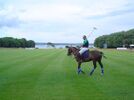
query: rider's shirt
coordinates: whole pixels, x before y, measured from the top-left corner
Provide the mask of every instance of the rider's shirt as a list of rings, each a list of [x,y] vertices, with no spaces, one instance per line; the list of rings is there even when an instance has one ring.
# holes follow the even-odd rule
[[[88,48],[89,47],[89,43],[87,39],[86,38],[83,42],[83,47],[87,47]]]

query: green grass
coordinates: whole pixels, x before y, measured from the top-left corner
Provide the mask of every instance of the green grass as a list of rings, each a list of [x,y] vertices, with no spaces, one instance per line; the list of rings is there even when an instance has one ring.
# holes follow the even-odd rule
[[[92,67],[93,67],[92,62],[82,64],[82,68],[86,73],[86,75],[77,75],[77,64],[73,58],[66,56],[66,50],[62,49],[35,50],[13,49],[0,49],[0,100],[134,100],[134,52],[127,51],[105,50],[101,50],[104,52],[108,59],[103,59],[103,62],[105,71],[105,75],[102,77],[100,74],[100,67],[98,66],[93,75],[94,76],[89,77],[88,74]]]

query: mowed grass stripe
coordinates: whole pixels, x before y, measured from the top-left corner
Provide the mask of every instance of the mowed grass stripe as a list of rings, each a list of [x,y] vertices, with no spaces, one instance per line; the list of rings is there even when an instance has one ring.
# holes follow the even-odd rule
[[[45,61],[45,59],[44,58],[45,58],[45,56],[50,56],[50,55],[53,56],[54,53],[54,51],[53,54],[51,55],[51,51],[50,54],[46,54],[46,55],[42,54],[42,56],[40,56],[41,57],[41,59],[38,59],[38,57],[35,57],[34,59],[32,59],[33,57],[32,57],[33,55],[31,55],[31,59],[29,58],[31,60],[28,60],[26,59],[25,62],[18,62],[18,64],[17,64],[18,66],[15,65],[15,66],[13,66],[11,65],[12,67],[11,67],[12,69],[9,69],[9,72],[11,70],[17,71],[20,70],[22,68],[23,69],[23,68],[30,68],[30,66],[32,66],[37,63],[38,61],[43,60]],[[25,58],[23,58],[23,61]],[[15,70],[15,69],[17,69]],[[56,54],[56,53],[55,54]],[[44,57],[44,58],[43,57]],[[11,71],[12,72],[12,71]],[[2,73],[1,73],[2,74]]]
[[[18,71],[26,68],[27,69],[32,67],[35,66],[36,62],[38,65],[39,63],[37,62],[44,61],[45,64],[45,61],[46,57],[53,56],[53,54],[56,54],[57,52],[54,53],[52,50],[53,53],[50,52],[50,54],[46,54],[45,55],[43,54],[38,56],[40,57],[34,56],[33,58],[33,55],[30,55],[32,56],[27,59],[28,58],[22,58],[22,62],[19,62],[19,60],[16,64],[10,65],[10,67],[6,70],[7,72],[3,72],[4,73],[8,73],[9,75],[8,71],[9,72],[15,71],[16,73]],[[1,73],[2,75],[2,71]],[[12,75],[14,75],[13,73]],[[39,60],[39,58],[40,58],[40,59]],[[9,62],[9,64],[10,64],[10,63]],[[11,68],[11,66],[12,66],[12,67]],[[40,68],[40,67],[39,66],[39,68]]]
[[[6,79],[5,80],[2,87],[3,88],[2,91],[5,91],[6,94],[8,90],[9,94],[11,91],[11,95],[9,96],[13,96],[13,94],[14,94],[14,97],[16,93],[13,92],[17,92],[17,91],[14,91],[18,88],[16,87],[21,85],[21,83],[24,85],[23,83],[27,83],[25,84],[29,86],[25,87],[28,88],[28,87],[32,86],[32,83],[30,83],[34,80],[35,82],[38,77],[38,73],[39,75],[42,70],[43,69],[47,66],[45,66],[47,64],[47,60],[46,62],[44,62],[45,59],[44,60],[43,57],[46,58],[44,56],[44,54],[42,58],[40,59],[37,58],[37,61],[29,62],[25,63],[25,67],[22,71],[21,67],[23,68],[23,66],[18,67],[15,68],[14,66],[15,71],[16,70],[14,75],[14,70],[9,70],[10,74],[9,72],[8,75],[6,73],[5,77],[1,76]],[[56,56],[59,51],[54,53],[54,50],[53,53],[47,56],[46,56],[48,61],[49,60],[53,59],[54,54]],[[32,63],[34,64],[31,64],[29,67],[29,63]],[[40,63],[40,62],[41,60],[42,65],[38,63]],[[24,93],[26,92],[27,93],[25,90]],[[35,83],[34,81],[33,84]],[[28,63],[28,67],[27,65]],[[43,64],[44,66],[42,66]],[[18,83],[19,81],[19,85]],[[19,88],[21,88],[20,86]],[[19,90],[18,92],[19,93]]]
[[[36,51],[30,51],[24,50],[22,51],[21,49],[21,53],[19,53],[17,52],[12,54],[12,57],[13,55],[14,59],[8,59],[11,57],[6,57],[8,58],[3,61],[0,61],[3,63],[0,63],[0,70],[1,72],[7,69],[17,65],[20,63],[23,64],[28,61],[30,62],[31,61],[38,58],[44,54],[44,56],[48,55],[47,52],[37,52],[36,54]],[[51,52],[54,52],[51,50],[49,51],[51,55]],[[3,59],[2,57],[0,60]]]
[[[66,98],[66,97],[67,96],[63,95],[63,91],[65,95],[65,93],[67,84],[66,82],[69,80],[66,80],[65,73],[63,70],[63,66],[64,68],[65,66],[63,63],[65,56],[65,52],[62,51],[59,55],[54,57],[56,59],[54,59],[49,62],[52,62],[48,64],[46,69],[43,72],[42,70],[42,74],[40,76],[39,80],[37,80],[36,86],[34,88],[34,93],[29,98],[33,97],[32,100],[34,100],[38,99],[42,100],[47,99],[45,100],[50,100],[50,98],[51,96],[51,99],[55,99],[62,100]]]
[[[107,59],[106,59],[103,61],[107,63],[107,67],[111,67],[107,69],[112,69],[114,73],[115,72],[119,70],[120,70],[120,75],[121,73],[122,72],[125,76],[126,72],[128,76],[129,74],[132,75],[133,75],[133,71],[132,73],[133,69],[134,62],[133,61],[134,59],[132,59],[128,56],[125,55],[122,59],[122,57],[118,58],[120,57],[117,58],[117,57],[113,55],[114,56],[111,56]],[[123,55],[122,53],[121,55]]]
[[[106,73],[105,80],[107,77],[107,84],[105,84],[105,85],[100,87],[103,91],[105,87],[104,86],[108,86],[109,88],[109,89],[104,91],[104,93],[107,93],[105,94],[111,97],[109,98],[112,98],[116,100],[118,100],[126,98],[132,98],[134,97],[133,92],[134,94],[134,87],[132,87],[132,84],[134,84],[133,75],[134,77],[133,68],[134,63],[130,62],[133,64],[128,64],[131,66],[128,66],[127,61],[130,61],[132,60],[131,57],[130,57],[130,53],[128,54],[129,56],[126,56],[126,55],[126,53],[124,57],[123,56],[123,60],[125,59],[126,61],[122,61],[122,57],[121,57],[117,59],[117,57],[116,57],[117,56],[119,51],[115,51],[114,50],[114,55],[113,52],[112,52],[109,54],[110,53],[106,53],[107,57],[108,57],[108,59],[104,59],[104,62],[103,60],[105,67],[105,75]],[[124,53],[125,52],[120,52],[120,55],[124,55]],[[111,56],[107,56],[109,55],[112,55]],[[114,56],[115,53],[116,55],[115,57],[115,55]],[[119,96],[122,95],[124,96]]]

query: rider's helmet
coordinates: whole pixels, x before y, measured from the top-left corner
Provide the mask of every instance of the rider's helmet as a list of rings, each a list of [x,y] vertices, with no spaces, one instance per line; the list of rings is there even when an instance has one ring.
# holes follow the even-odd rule
[[[83,37],[84,40],[87,38],[85,34]]]

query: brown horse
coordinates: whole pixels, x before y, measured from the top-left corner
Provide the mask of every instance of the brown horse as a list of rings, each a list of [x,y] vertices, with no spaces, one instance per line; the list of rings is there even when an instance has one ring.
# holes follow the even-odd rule
[[[78,74],[83,73],[84,75],[84,71],[82,71],[81,66],[82,63],[85,62],[93,61],[94,68],[92,70],[89,75],[91,76],[96,68],[97,67],[96,63],[98,62],[101,68],[101,75],[104,75],[104,70],[102,62],[101,63],[102,57],[106,58],[103,53],[104,52],[96,51],[98,50],[89,51],[89,56],[87,58],[81,57],[81,58],[78,56],[80,49],[79,49],[75,47],[71,47],[67,46],[68,50],[67,56],[68,55],[69,57],[72,53],[73,54],[78,64]]]

